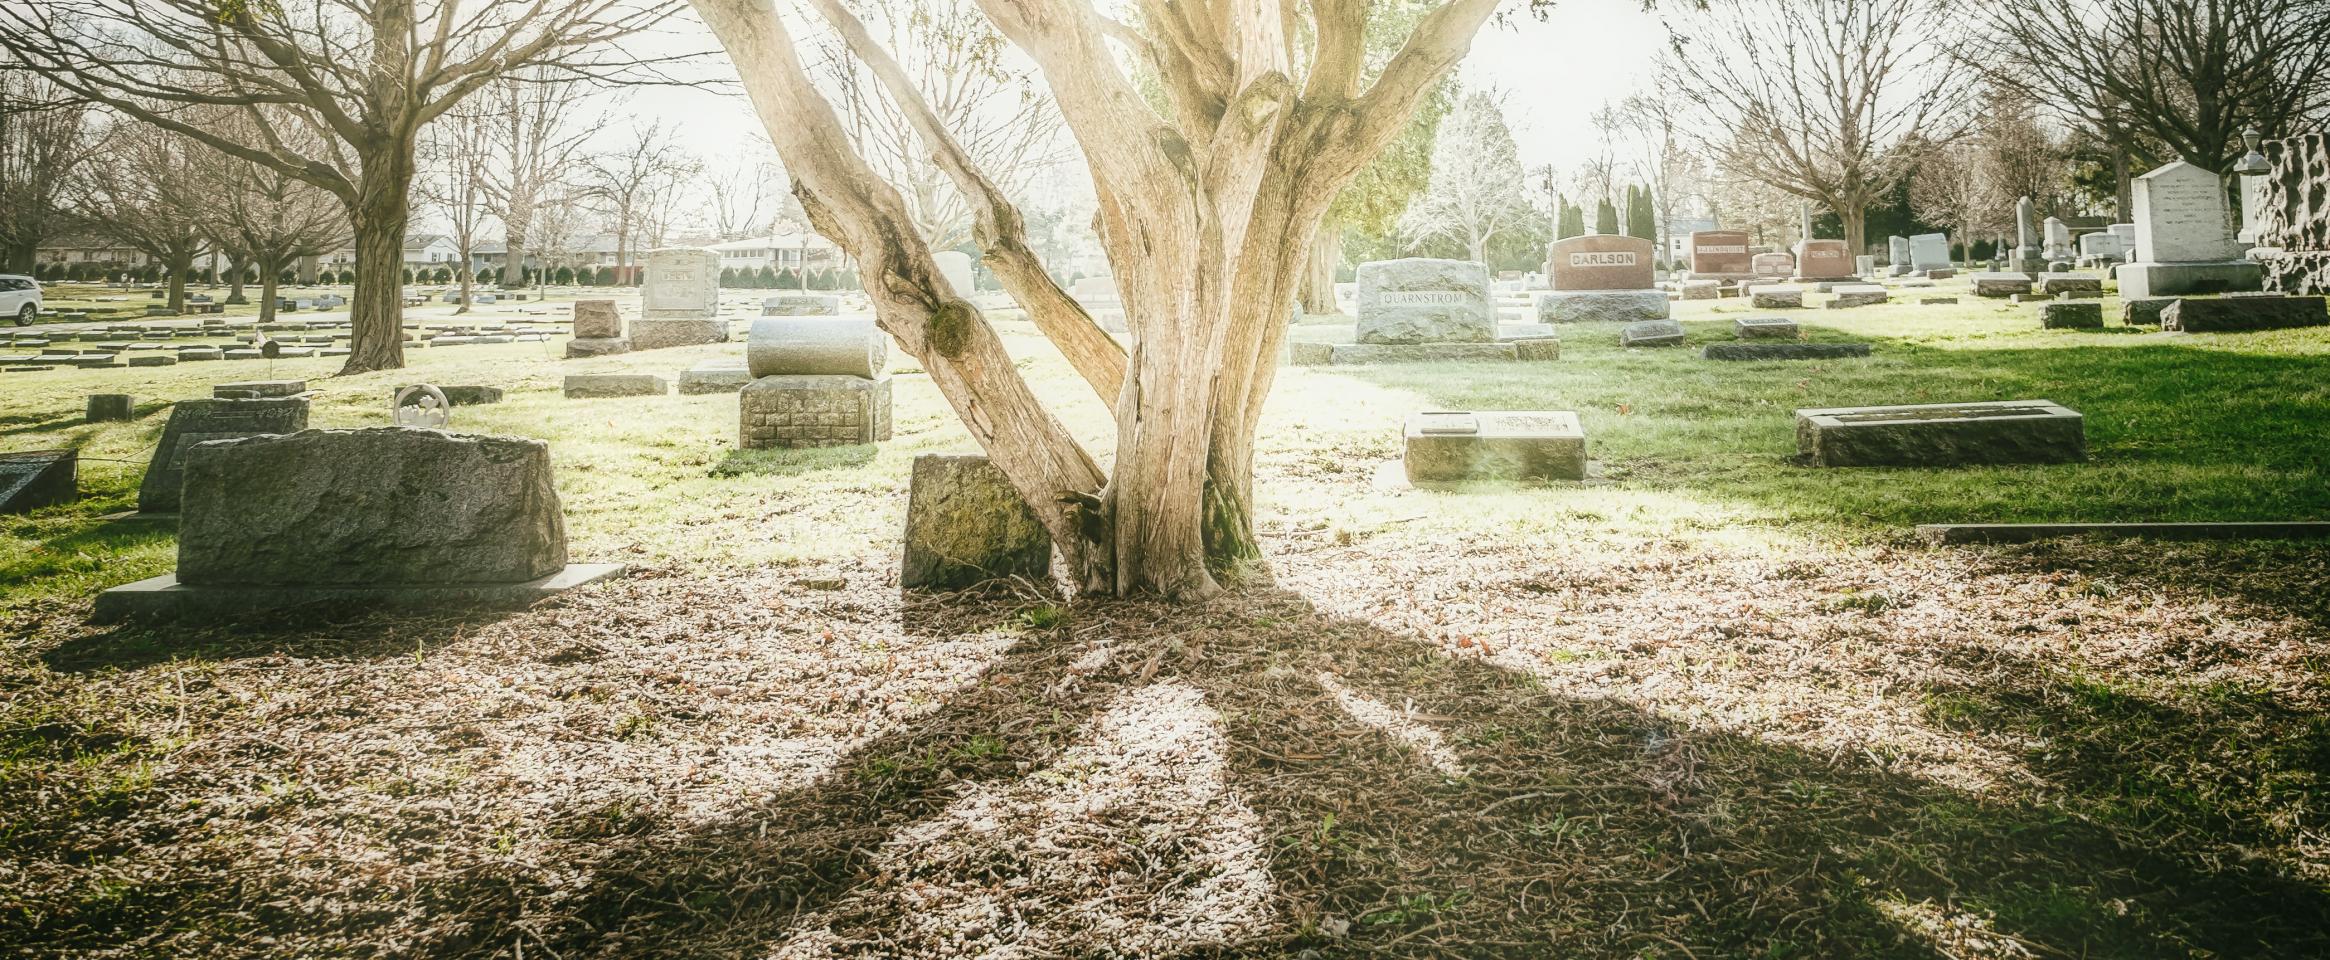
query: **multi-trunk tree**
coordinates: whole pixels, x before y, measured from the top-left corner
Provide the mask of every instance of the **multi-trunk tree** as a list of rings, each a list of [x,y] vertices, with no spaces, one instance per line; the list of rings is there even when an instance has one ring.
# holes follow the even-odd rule
[[[572,180],[581,149],[595,126],[575,116],[575,103],[584,93],[580,79],[551,65],[537,65],[506,74],[484,89],[477,111],[485,120],[488,154],[478,171],[477,186],[482,191],[486,210],[504,224],[505,268],[500,284],[506,289],[526,286],[526,265],[540,243],[536,235],[545,212]]]
[[[792,30],[769,0],[692,0],[731,56],[813,222],[857,260],[879,323],[919,364],[1047,529],[1078,589],[1196,599],[1219,590],[1218,572],[1259,555],[1253,524],[1253,439],[1314,232],[1330,204],[1464,54],[1497,0],[1451,0],[1426,14],[1371,83],[1362,85],[1368,0],[1253,0],[1208,4],[1140,0],[1128,21],[1107,17],[1086,0],[979,0],[996,29],[1036,63],[1087,161],[1100,202],[1098,221],[1131,333],[1120,347],[1046,273],[1025,240],[1021,214],[948,131],[909,76],[839,0],[810,0],[817,13],[899,104],[936,162],[974,204],[974,235],[993,274],[1116,414],[1115,457],[1107,470],[1036,397],[980,310],[947,286],[901,195],[859,155],[799,59]]]
[[[184,175],[187,180],[203,185],[202,198],[196,207],[199,228],[229,257],[231,289],[240,294],[246,267],[256,266],[261,287],[259,322],[272,322],[277,308],[277,287],[282,273],[304,257],[323,255],[343,246],[350,237],[345,216],[337,199],[321,188],[276,168],[200,146]],[[260,126],[271,126],[275,137],[297,137],[296,122],[257,108],[220,108],[205,124],[212,129],[258,141]]]
[[[1412,201],[1399,226],[1403,235],[1413,242],[1443,237],[1462,242],[1470,260],[1487,262],[1489,242],[1502,232],[1523,226],[1535,214],[1524,193],[1524,176],[1516,144],[1503,114],[1501,98],[1491,91],[1473,91],[1464,95],[1439,126],[1427,188]]]
[[[420,129],[496,79],[532,67],[602,75],[639,64],[617,41],[663,21],[677,6],[676,0],[478,0],[424,4],[415,0],[323,0],[312,5],[189,0],[12,0],[0,6],[0,44],[73,95],[314,184],[340,200],[354,236],[356,284],[351,301],[351,349],[342,372],[355,373],[403,366],[400,279]],[[310,150],[276,137],[242,140],[199,122],[207,107],[265,107],[298,115],[303,128],[322,132]]]
[[[69,191],[75,173],[101,140],[100,130],[85,102],[70,96],[33,73],[10,64],[0,64],[0,271],[24,274],[33,272],[39,243],[68,226],[71,205]]]
[[[186,302],[186,286],[197,260],[213,247],[203,219],[214,207],[216,193],[188,173],[204,159],[202,146],[171,131],[127,123],[112,133],[105,150],[87,165],[85,189],[80,192],[76,215],[100,233],[142,253],[165,272],[168,305],[174,313],[182,311]]]
[[[1934,126],[1958,121],[1960,84],[1949,64],[1949,40],[1956,35],[1953,6],[1925,0],[1709,0],[1700,5],[1677,5],[1671,19],[1675,48],[1668,60],[1693,108],[1691,118],[1725,170],[1766,183],[1837,213],[1852,251],[1866,250],[1866,208],[1897,186],[1919,159],[1902,145],[1949,138]]]

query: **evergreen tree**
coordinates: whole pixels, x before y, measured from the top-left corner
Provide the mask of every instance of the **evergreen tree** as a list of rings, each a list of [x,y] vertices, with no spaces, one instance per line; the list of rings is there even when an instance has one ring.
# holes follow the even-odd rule
[[[1629,189],[1628,224],[1629,235],[1652,241],[1657,241],[1657,224],[1651,189],[1647,184]]]
[[[1583,235],[1585,233],[1582,208],[1567,201],[1566,197],[1557,197],[1559,212],[1556,233],[1556,240]]]
[[[1595,232],[1602,235],[1612,235],[1619,232],[1617,211],[1607,197],[1598,201]]]

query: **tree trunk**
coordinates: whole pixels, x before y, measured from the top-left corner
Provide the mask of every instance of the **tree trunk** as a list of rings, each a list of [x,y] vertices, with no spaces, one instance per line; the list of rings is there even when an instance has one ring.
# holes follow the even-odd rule
[[[402,149],[392,148],[376,151],[366,164],[351,217],[356,246],[356,281],[350,303],[350,353],[341,371],[343,375],[402,368],[401,287],[402,251],[409,212],[408,188],[412,172],[412,151],[408,143]]]
[[[173,253],[167,265],[169,272],[168,292],[166,301],[172,314],[183,314],[186,304],[188,277],[191,272],[194,255],[191,251]]]
[[[1313,316],[1338,316],[1341,312],[1335,293],[1336,276],[1343,258],[1341,224],[1330,222],[1322,225],[1309,249],[1309,258],[1303,281],[1300,297],[1301,313]]]
[[[1852,256],[1857,257],[1866,252],[1866,214],[1865,205],[1858,203],[1846,203],[1840,205],[1839,215],[1842,221],[1844,237]]]
[[[457,271],[460,303],[454,312],[456,316],[470,313],[471,307],[472,287],[474,276],[466,265]]]
[[[261,299],[257,322],[261,324],[273,323],[277,314],[279,299],[278,289],[281,269],[280,259],[269,257],[262,257],[260,261],[261,282]]]
[[[2114,143],[2113,158],[2115,185],[2115,222],[2128,222],[2132,220],[2132,181],[2128,151],[2124,143]]]
[[[250,264],[248,257],[238,257],[229,259],[229,292],[224,302],[228,305],[242,305],[248,302],[245,292],[245,274]]]
[[[503,289],[518,289],[526,286],[526,238],[523,230],[515,227],[506,227],[505,260],[500,285]]]
[[[10,246],[6,258],[6,271],[12,273],[30,275],[36,267],[38,238],[24,240]]]

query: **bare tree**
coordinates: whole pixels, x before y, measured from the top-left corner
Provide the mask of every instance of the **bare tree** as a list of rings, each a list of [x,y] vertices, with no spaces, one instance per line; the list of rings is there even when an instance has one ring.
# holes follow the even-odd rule
[[[580,79],[549,64],[517,69],[486,87],[479,113],[489,118],[486,128],[492,148],[479,180],[488,211],[504,224],[505,267],[500,286],[511,289],[523,287],[538,210],[569,176],[594,125],[576,121],[572,114],[574,101],[582,95]]]
[[[1260,556],[1252,525],[1253,432],[1273,377],[1308,247],[1328,206],[1375,153],[1401,133],[1414,110],[1461,58],[1497,0],[1452,0],[1427,14],[1372,84],[1362,90],[1367,0],[1267,0],[1205,5],[1142,0],[1139,27],[1105,16],[1086,0],[979,0],[998,31],[1034,59],[1085,156],[1100,203],[1100,234],[1126,307],[1130,350],[1117,346],[1044,271],[1026,242],[1020,212],[948,131],[910,77],[839,0],[811,3],[901,108],[954,186],[973,201],[975,234],[989,268],[1116,414],[1116,455],[1108,472],[1036,397],[980,310],[948,287],[904,197],[856,150],[798,58],[790,30],[768,0],[694,0],[729,52],[813,222],[858,260],[880,324],[919,364],[1045,526],[1079,589],[1196,598],[1218,591],[1218,572]],[[1119,60],[1118,44],[1142,59],[1149,96]]]
[[[2012,211],[2017,195],[2007,192],[1984,144],[1967,140],[1934,146],[1910,180],[1910,201],[1918,218],[1929,223],[1951,225],[1965,247],[1966,260],[1973,259],[1972,244],[1978,236],[1999,234],[2012,228]]]
[[[1994,84],[2025,90],[2067,122],[2094,130],[2106,141],[2126,148],[2145,168],[2177,159],[2223,174],[2241,150],[2241,129],[2254,124],[2269,136],[2291,135],[2322,121],[2330,106],[2330,0],[1999,0],[1971,7],[1980,30],[1965,46],[1965,60]]]
[[[86,102],[72,97],[28,70],[0,66],[0,270],[31,274],[39,244],[62,227],[70,212],[69,186],[75,172],[101,141],[100,129]]]
[[[616,241],[616,272],[627,276],[635,251],[633,241],[639,234],[643,216],[648,213],[660,193],[679,181],[696,161],[675,143],[671,134],[659,121],[634,129],[631,141],[623,147],[592,158],[587,193],[598,202],[610,222]]]
[[[1830,209],[1843,221],[1847,244],[1856,252],[1866,249],[1866,207],[1896,186],[1915,165],[1916,157],[1898,147],[1932,134],[1936,118],[1954,116],[1960,88],[1947,65],[1953,20],[1949,5],[1925,0],[1710,0],[1702,7],[1679,8],[1669,21],[1673,36],[1672,64],[1695,108],[1694,120],[1728,168]]]
[[[186,178],[203,185],[204,197],[195,206],[201,231],[229,258],[232,290],[240,293],[244,266],[256,266],[261,284],[259,322],[272,322],[277,308],[277,286],[282,273],[301,258],[324,254],[344,244],[350,235],[340,202],[328,192],[272,166],[255,163],[205,147],[193,149]],[[227,134],[259,140],[258,127],[269,122],[261,108],[216,108],[206,125]]]
[[[218,195],[186,174],[202,159],[202,146],[171,131],[138,124],[127,124],[110,138],[107,149],[87,165],[87,189],[83,192],[77,214],[101,233],[148,256],[167,272],[167,303],[174,313],[184,310],[187,282],[197,259],[211,247],[202,225]]]
[[[488,167],[497,156],[490,131],[499,117],[485,109],[455,108],[425,128],[420,149],[419,196],[437,207],[448,227],[448,238],[456,249],[459,304],[456,315],[471,311],[476,267],[475,255],[488,214],[490,192],[486,185]],[[504,278],[517,266],[505,262]]]
[[[675,8],[675,0],[493,0],[424,4],[409,0],[319,0],[314,4],[221,3],[216,0],[16,0],[0,7],[0,42],[69,92],[314,184],[340,199],[355,236],[357,285],[351,302],[352,332],[346,374],[403,366],[399,275],[420,129],[492,81],[515,70],[547,64],[568,72],[595,71],[636,63],[615,41],[664,20]],[[266,127],[258,141],[240,141],[202,125],[193,106],[272,106],[316,136],[298,140],[274,137]]]
[[[1535,214],[1523,191],[1524,177],[1515,142],[1503,116],[1501,98],[1491,91],[1475,91],[1464,96],[1440,125],[1427,187],[1402,218],[1401,229],[1411,242],[1446,236],[1464,243],[1470,259],[1486,262],[1489,241],[1502,232],[1520,225]]]
[[[1680,202],[1694,191],[1697,155],[1686,142],[1686,134],[1676,99],[1655,93],[1639,93],[1627,97],[1611,111],[1612,129],[1628,147],[1625,163],[1633,177],[1651,189],[1651,203],[1657,219],[1655,240],[1662,259],[1672,248],[1671,225],[1677,215]]]
[[[722,240],[736,240],[769,234],[784,205],[784,176],[778,165],[765,159],[745,157],[705,167],[702,177],[713,233]]]
[[[875,41],[891,51],[940,122],[977,166],[989,172],[1006,196],[1020,197],[1034,179],[1072,156],[1056,107],[1031,72],[1008,61],[1009,47],[971,0],[860,0],[851,5]],[[970,239],[973,215],[970,202],[936,163],[908,115],[860,61],[836,44],[825,52],[822,71],[832,77],[854,145],[880,175],[898,187],[926,238],[940,249],[958,247]]]

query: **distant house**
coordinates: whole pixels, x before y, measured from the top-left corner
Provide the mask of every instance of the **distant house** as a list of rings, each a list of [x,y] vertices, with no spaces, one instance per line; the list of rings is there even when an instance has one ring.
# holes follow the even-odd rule
[[[1688,255],[1687,245],[1690,233],[1721,229],[1717,218],[1701,216],[1676,216],[1668,219],[1665,224],[1665,234],[1667,242],[1666,258],[1672,261],[1680,261]]]
[[[709,247],[719,254],[723,270],[756,271],[766,267],[776,271],[796,270],[806,264],[812,271],[847,267],[847,259],[835,243],[817,234],[805,232],[793,232],[714,244]]]
[[[404,242],[402,256],[405,267],[409,269],[457,268],[461,263],[460,251],[452,239],[444,235],[416,233],[407,235]]]
[[[553,270],[559,267],[583,269],[617,265],[616,240],[612,234],[601,234],[565,244],[558,250],[546,251],[540,243],[530,244],[524,261],[528,270],[540,270],[547,264]],[[472,251],[472,270],[492,270],[504,268],[508,260],[507,242],[496,240],[477,244]],[[635,248],[630,251],[635,263],[643,252]]]
[[[88,275],[100,276],[114,272],[141,269],[153,260],[144,253],[110,238],[92,233],[57,236],[45,239],[35,247],[35,261],[44,267],[58,265],[68,268],[77,265]],[[196,258],[193,269],[198,270],[224,271],[228,265],[223,254],[212,252]]]

